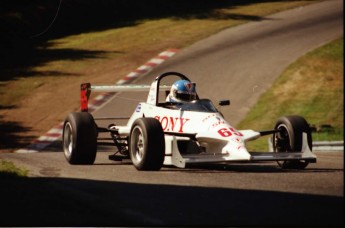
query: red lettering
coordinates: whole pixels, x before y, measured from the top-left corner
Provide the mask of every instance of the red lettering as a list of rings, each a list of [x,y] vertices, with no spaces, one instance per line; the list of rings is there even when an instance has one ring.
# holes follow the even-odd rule
[[[164,116],[164,117],[157,116],[153,117],[158,120],[161,124],[162,125],[162,129],[168,131],[177,131],[177,128],[178,130],[178,132],[183,132],[184,125],[191,119],[180,118],[176,117],[168,117]],[[178,125],[180,125],[179,128],[178,127]]]
[[[183,132],[183,128],[185,123],[191,119],[188,119],[180,118],[180,127],[179,132]]]
[[[204,122],[211,118],[212,117],[216,116],[214,115],[216,114],[211,114],[213,115],[210,115],[206,117],[201,121]]]
[[[242,134],[234,129],[235,128],[222,128],[218,130],[218,133],[223,137],[228,137],[232,135],[233,134],[239,136],[243,136],[243,134]]]
[[[223,137],[228,137],[232,135],[233,134],[229,131],[230,130],[226,128],[222,128],[218,130],[218,133]]]
[[[243,136],[244,135],[233,128],[229,128],[235,135],[239,136]]]
[[[167,117],[163,117],[161,121],[161,123],[163,130],[166,130],[166,128],[169,132],[169,129],[167,129],[168,125],[168,118]]]
[[[173,117],[170,117],[170,122],[171,128],[169,128],[173,131],[174,131],[175,125],[177,121],[177,119],[179,118],[175,117],[175,121]]]
[[[220,125],[225,123],[225,121],[220,121],[215,123],[214,124],[213,122],[212,127],[216,127]]]

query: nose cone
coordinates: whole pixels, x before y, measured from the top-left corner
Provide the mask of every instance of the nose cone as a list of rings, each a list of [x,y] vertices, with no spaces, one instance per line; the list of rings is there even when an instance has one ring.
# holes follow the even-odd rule
[[[233,160],[246,161],[251,159],[251,156],[245,147],[243,143],[233,144],[235,143],[229,142],[223,149],[223,153],[228,153],[230,159],[228,160]]]

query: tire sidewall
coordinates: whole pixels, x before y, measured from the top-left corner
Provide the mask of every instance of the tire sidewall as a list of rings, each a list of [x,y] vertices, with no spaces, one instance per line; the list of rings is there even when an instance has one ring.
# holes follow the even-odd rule
[[[278,119],[275,129],[278,129],[283,128],[286,130],[287,130],[289,138],[289,144],[290,150],[288,151],[300,151],[302,147],[301,141],[299,138],[300,133],[295,128],[290,121],[291,119],[287,117],[282,117]]]
[[[73,163],[74,152],[76,149],[76,140],[77,142],[75,135],[76,137],[76,125],[75,121],[70,121],[72,120],[68,117],[67,117],[64,123],[62,138],[63,148],[64,155],[66,159],[69,163]],[[67,150],[67,145],[65,145],[65,144],[70,141],[66,141],[71,139],[66,139],[70,137],[71,137],[71,136],[66,134],[72,134],[72,135],[72,143],[71,148]],[[69,127],[68,131],[67,131],[66,127]]]
[[[285,128],[287,130],[289,137],[289,149],[286,151],[277,151],[276,144],[275,140],[276,140],[275,135],[273,136],[274,152],[302,152],[303,144],[303,133],[307,133],[307,139],[310,150],[312,150],[312,140],[310,128],[308,123],[303,117],[299,116],[286,116],[278,118],[275,129]],[[278,161],[279,166],[283,168],[292,169],[301,169],[305,168],[308,164],[308,162],[298,161]]]
[[[140,118],[135,120],[131,128],[129,142],[129,152],[133,165],[139,170],[144,170],[151,171],[160,170],[163,164],[165,155],[165,146],[164,133],[162,128],[158,120],[154,118]],[[137,139],[136,138],[135,131],[139,130],[143,137],[143,155],[140,161],[136,156],[136,147],[135,143]]]
[[[134,123],[131,131],[130,138],[130,147],[129,145],[130,151],[130,155],[132,162],[135,167],[139,167],[140,170],[143,167],[145,159],[146,159],[147,155],[148,154],[144,152],[143,156],[140,161],[137,159],[137,155],[135,150],[133,149],[136,148],[135,141],[136,143],[138,139],[133,138],[137,136],[138,135],[133,135],[136,133],[133,131],[139,131],[143,138],[143,146],[144,150],[147,150],[147,146],[148,142],[147,137],[147,133],[145,129],[145,126],[142,121],[137,121],[137,123]]]
[[[64,123],[63,134],[63,148],[65,157],[67,161],[71,164],[93,164],[95,160],[97,151],[97,127],[91,114],[84,112],[75,112],[69,114],[66,118]],[[71,151],[67,152],[65,142],[67,136],[64,134],[67,134],[66,129],[69,125],[71,127],[72,141],[72,146]]]

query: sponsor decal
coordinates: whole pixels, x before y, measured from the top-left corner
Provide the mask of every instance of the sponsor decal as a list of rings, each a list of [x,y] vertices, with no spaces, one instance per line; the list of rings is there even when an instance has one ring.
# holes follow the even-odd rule
[[[239,132],[235,129],[231,127],[227,128],[222,128],[217,131],[222,137],[229,137],[233,135],[239,136],[243,136],[243,134]]]
[[[191,92],[193,88],[193,83],[189,82],[185,82],[184,84],[188,91]]]
[[[217,121],[214,123],[213,122],[211,126],[214,127],[216,127],[222,124],[225,124],[226,123],[224,119],[222,119],[219,117],[215,117]]]
[[[185,131],[183,130],[185,125],[190,119],[186,118],[174,117],[162,116],[164,117],[159,116],[155,116],[155,117],[161,124],[164,131],[170,131],[183,133]]]
[[[235,138],[232,139],[232,140],[237,143],[242,143],[243,142],[241,138],[237,137]]]
[[[208,122],[210,122],[210,126],[213,128],[218,127],[221,125],[226,125],[227,123],[224,119],[218,116],[216,115],[218,114],[213,114],[209,115],[202,120],[203,123]]]
[[[138,104],[138,105],[135,110],[135,112],[140,112],[141,110],[141,104]]]
[[[205,122],[211,118],[215,116],[216,116],[216,114],[212,114],[210,115],[209,115],[202,120],[202,122]]]

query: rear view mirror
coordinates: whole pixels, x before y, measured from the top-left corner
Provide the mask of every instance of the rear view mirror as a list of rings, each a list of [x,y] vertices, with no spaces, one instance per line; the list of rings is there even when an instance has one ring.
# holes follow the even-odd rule
[[[230,100],[220,100],[219,103],[220,106],[226,106],[230,105]]]

